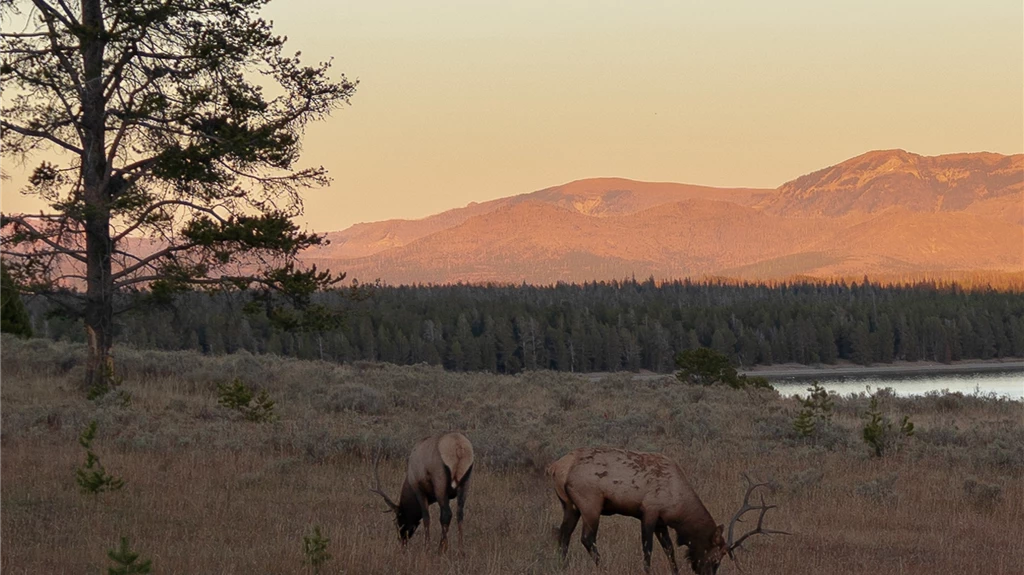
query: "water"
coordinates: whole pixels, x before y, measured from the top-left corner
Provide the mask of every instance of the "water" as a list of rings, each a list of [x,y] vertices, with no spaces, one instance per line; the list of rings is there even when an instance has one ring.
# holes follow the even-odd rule
[[[866,387],[870,387],[872,392],[878,389],[890,387],[900,396],[920,395],[934,391],[940,392],[944,390],[966,394],[994,395],[1024,401],[1024,373],[990,373],[965,375],[891,376],[844,377],[840,379],[819,379],[819,383],[828,390],[844,395],[866,391]],[[805,394],[810,381],[775,383],[775,387],[784,395]]]

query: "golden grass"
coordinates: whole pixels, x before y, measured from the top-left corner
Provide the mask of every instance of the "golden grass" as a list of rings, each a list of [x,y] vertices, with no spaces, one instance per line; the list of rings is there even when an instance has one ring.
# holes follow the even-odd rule
[[[776,483],[771,526],[796,532],[790,537],[755,537],[740,560],[747,573],[953,573],[1020,574],[1024,565],[1024,403],[954,395],[882,401],[893,417],[908,413],[919,431],[892,456],[871,459],[858,434],[865,398],[838,399],[834,426],[813,443],[794,438],[789,426],[799,406],[772,393],[686,388],[670,379],[635,381],[621,373],[596,382],[545,372],[506,377],[482,374],[452,374],[428,367],[350,366],[243,355],[220,357],[118,349],[117,357],[132,402],[124,406],[110,397],[89,403],[74,390],[83,351],[72,345],[2,339],[2,444],[0,498],[0,567],[4,573],[96,573],[110,564],[105,554],[123,534],[162,573],[303,573],[302,538],[316,524],[331,540],[325,573],[641,573],[639,523],[631,518],[603,517],[598,542],[604,563],[596,570],[574,534],[568,567],[561,570],[550,534],[562,513],[542,471],[544,465],[574,446],[605,444],[665,452],[679,462],[716,520],[725,522],[741,501],[743,470]],[[418,436],[443,428],[462,428],[474,443],[479,458],[467,506],[465,552],[440,555],[424,546],[421,529],[409,549],[403,549],[378,497],[368,492],[372,453],[380,444],[389,456],[380,469],[386,490],[397,495],[404,456]],[[215,383],[237,376],[276,398],[280,420],[270,424],[250,423],[216,405]],[[94,449],[108,471],[127,480],[123,491],[92,496],[80,494],[73,473],[85,458],[76,436],[94,418],[100,426]],[[968,493],[963,484],[970,478],[989,487],[987,496]],[[668,573],[667,561],[656,545],[653,571]],[[738,572],[728,560],[719,573]]]

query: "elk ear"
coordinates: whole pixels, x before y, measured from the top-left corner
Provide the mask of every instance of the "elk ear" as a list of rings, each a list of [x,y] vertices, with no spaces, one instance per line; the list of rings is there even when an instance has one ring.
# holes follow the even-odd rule
[[[724,524],[719,524],[716,529],[715,534],[713,540],[715,544],[724,544],[724,539],[723,535],[724,531]]]

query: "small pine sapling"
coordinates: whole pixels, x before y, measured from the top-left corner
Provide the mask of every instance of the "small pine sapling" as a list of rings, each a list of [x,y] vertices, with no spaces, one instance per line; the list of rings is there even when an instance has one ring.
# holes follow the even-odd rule
[[[319,575],[321,568],[326,561],[330,560],[332,556],[328,553],[327,548],[331,540],[323,536],[319,526],[313,526],[311,534],[303,537],[303,552],[305,557],[304,563],[309,565],[314,575]]]
[[[880,412],[877,395],[872,395],[867,412],[865,414],[866,421],[864,426],[862,435],[864,440],[872,450],[874,456],[881,457],[892,448],[897,446],[902,439],[912,437],[914,433],[914,425],[908,416],[904,415],[898,430],[894,432],[892,422]]]
[[[275,403],[269,396],[265,390],[261,390],[257,395],[250,406],[246,406],[242,411],[243,415],[250,421],[257,422],[270,422],[276,420],[278,416],[274,413]]]
[[[233,382],[229,384],[218,384],[217,388],[218,392],[218,404],[229,409],[238,411],[247,406],[252,399],[252,393],[239,378],[235,378]]]
[[[884,419],[878,407],[877,397],[871,396],[869,407],[865,415],[867,420],[864,426],[862,435],[864,440],[869,446],[876,457],[880,457],[884,454],[885,448],[885,438],[888,424]]]
[[[238,377],[230,384],[218,384],[218,405],[240,412],[246,420],[258,423],[275,421],[277,417],[274,412],[275,403],[266,391],[262,390],[254,397],[252,392]]]
[[[108,575],[139,575],[151,573],[152,568],[151,564],[151,560],[139,560],[140,554],[131,550],[126,537],[121,537],[119,548],[108,550],[107,554],[109,559],[116,565],[108,568]]]
[[[826,424],[831,421],[833,406],[833,401],[825,388],[815,381],[811,387],[807,388],[809,394],[805,399],[800,399],[802,407],[793,424],[795,430],[800,437],[808,438],[814,435],[818,428],[818,424]]]
[[[107,474],[98,457],[91,449],[92,442],[95,438],[97,427],[96,421],[91,421],[79,438],[79,442],[86,450],[86,461],[84,465],[76,470],[76,480],[83,493],[96,494],[106,491],[115,491],[121,489],[124,484],[123,480],[112,475]]]
[[[813,436],[816,429],[816,422],[813,411],[805,405],[801,410],[794,421],[793,425],[794,429],[800,437],[805,438]]]
[[[123,376],[115,376],[112,360],[105,363],[101,366],[102,377],[87,388],[87,399],[92,400],[99,399],[123,384]],[[128,401],[130,401],[130,395],[128,395]]]

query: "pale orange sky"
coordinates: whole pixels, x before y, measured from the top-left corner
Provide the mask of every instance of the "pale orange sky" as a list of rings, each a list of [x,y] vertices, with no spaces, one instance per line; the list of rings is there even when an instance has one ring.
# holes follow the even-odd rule
[[[308,60],[335,57],[335,69],[361,81],[352,105],[306,131],[304,163],[326,165],[334,179],[332,188],[307,192],[304,222],[317,231],[338,230],[360,221],[421,217],[467,203],[527,192],[581,178],[604,176],[722,186],[769,187],[873,149],[900,148],[926,155],[972,151],[1024,153],[1024,8],[1020,0],[991,0],[979,3],[927,1],[653,1],[639,2],[532,0],[506,2],[472,0],[398,1],[274,0],[265,13]],[[3,211],[40,210],[15,192],[25,182],[22,172],[4,162],[13,179],[3,184]]]

